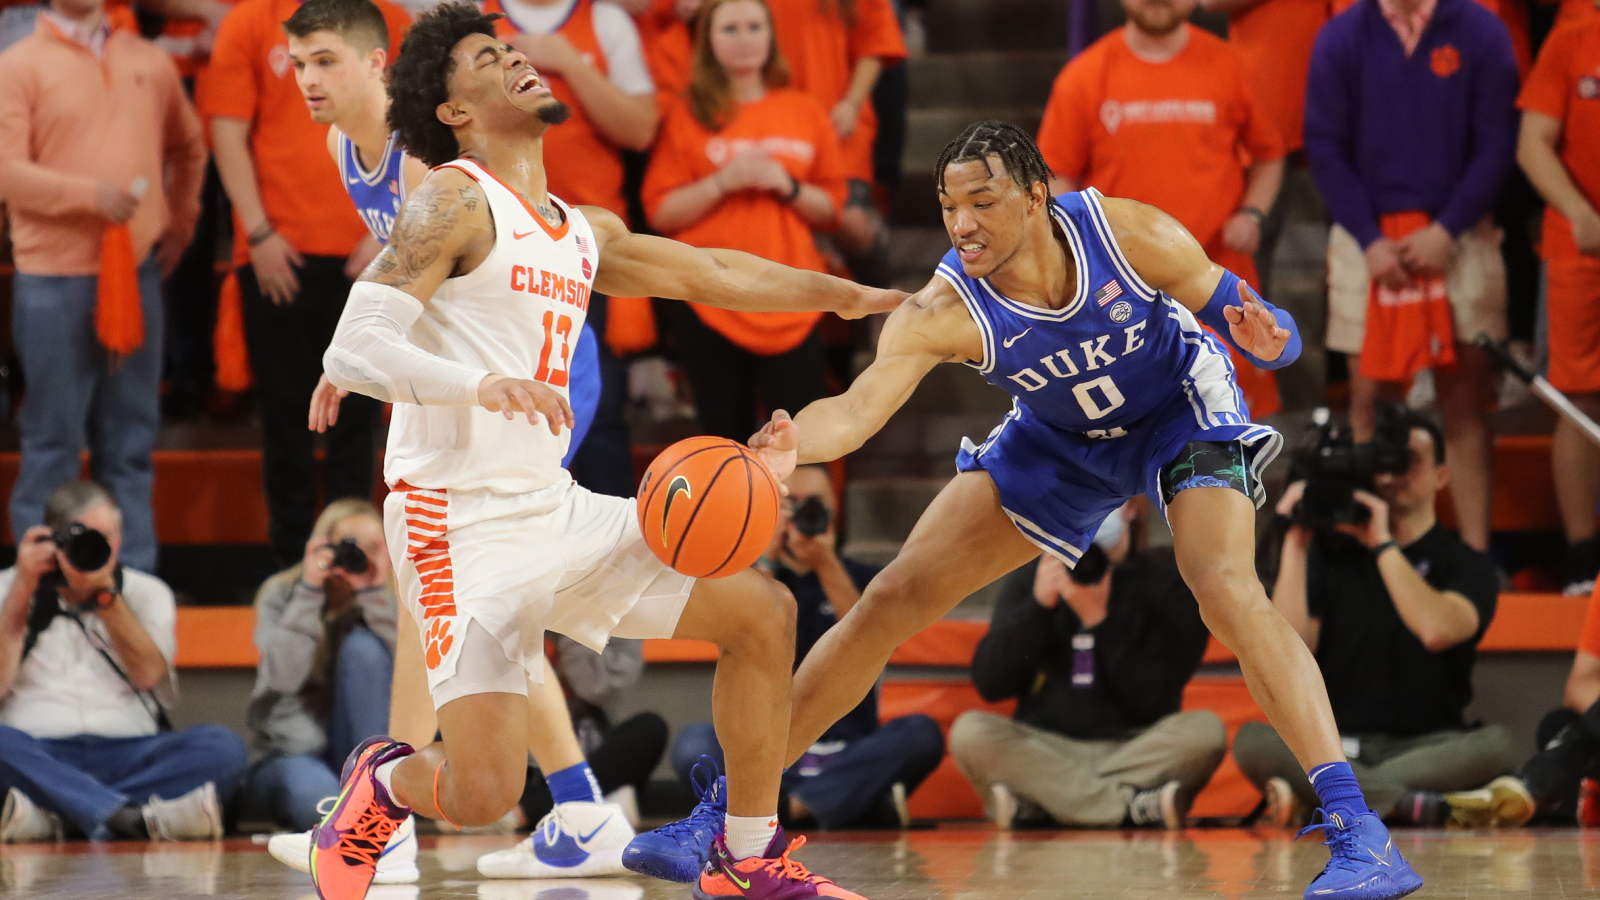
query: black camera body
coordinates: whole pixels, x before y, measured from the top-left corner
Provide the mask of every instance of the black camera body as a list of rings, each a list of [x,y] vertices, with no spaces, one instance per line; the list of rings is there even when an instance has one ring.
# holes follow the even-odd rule
[[[810,496],[795,507],[791,517],[791,522],[797,531],[808,537],[814,537],[827,531],[831,522],[831,513],[820,497]]]
[[[360,575],[366,573],[371,565],[368,555],[362,548],[356,538],[347,537],[332,545],[333,557],[330,564],[330,568],[337,568],[353,575]]]
[[[1313,418],[1318,437],[1314,447],[1297,455],[1296,466],[1305,483],[1304,495],[1291,514],[1295,524],[1313,528],[1364,524],[1370,517],[1370,511],[1353,497],[1356,490],[1375,491],[1377,474],[1404,474],[1410,467],[1410,413],[1404,405],[1388,401],[1378,401],[1376,408],[1376,427],[1373,441],[1356,443],[1349,426],[1329,421],[1326,408],[1317,410]]]
[[[64,528],[54,531],[50,538],[73,568],[81,572],[94,572],[104,567],[111,558],[111,546],[104,534],[79,522],[74,522]]]

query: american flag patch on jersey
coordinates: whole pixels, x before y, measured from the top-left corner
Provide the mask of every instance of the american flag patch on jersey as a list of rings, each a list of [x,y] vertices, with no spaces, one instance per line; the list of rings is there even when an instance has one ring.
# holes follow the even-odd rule
[[[576,246],[579,252],[586,254],[590,252],[588,241],[584,236],[576,236],[575,239]]]
[[[1123,291],[1119,282],[1114,279],[1096,291],[1093,296],[1099,307],[1103,307],[1118,297],[1122,295]]]

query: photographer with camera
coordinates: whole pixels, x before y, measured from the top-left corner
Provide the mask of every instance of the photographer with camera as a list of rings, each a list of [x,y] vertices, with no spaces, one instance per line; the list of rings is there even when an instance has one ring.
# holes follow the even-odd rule
[[[1224,759],[1227,735],[1220,719],[1208,710],[1180,712],[1183,689],[1201,663],[1209,634],[1170,552],[1133,550],[1129,504],[1109,515],[1073,570],[1049,553],[1005,578],[989,629],[971,663],[973,681],[985,701],[1019,699],[1013,718],[972,710],[956,719],[950,735],[951,753],[999,826],[1060,824],[1089,827],[1182,827],[1189,804]]]
[[[1468,727],[1463,714],[1470,701],[1476,647],[1495,614],[1498,580],[1492,560],[1437,523],[1436,496],[1451,483],[1443,435],[1435,423],[1396,404],[1379,411],[1380,441],[1354,447],[1353,458],[1379,461],[1345,468],[1368,469],[1368,491],[1343,480],[1344,504],[1334,503],[1328,479],[1318,474],[1290,485],[1277,509],[1290,520],[1271,600],[1313,652],[1320,666],[1349,761],[1373,810],[1387,821],[1403,825],[1489,827],[1522,825],[1533,813],[1533,803],[1521,781],[1508,775],[1515,763],[1508,732],[1500,726]],[[1267,819],[1282,827],[1303,821],[1317,802],[1311,783],[1278,734],[1265,723],[1249,723],[1238,731],[1233,750],[1238,767],[1267,797]],[[1342,456],[1325,436],[1317,454],[1328,459]]]
[[[215,724],[172,731],[167,712],[174,700],[175,602],[171,590],[156,577],[121,567],[122,514],[106,491],[94,483],[79,481],[60,486],[46,501],[43,525],[26,530],[19,544],[16,566],[0,572],[0,787],[7,792],[0,814],[0,843],[62,839],[67,824],[91,840],[130,839],[171,840],[209,839],[222,837],[222,800],[231,794],[245,768],[245,747],[235,734]]]
[[[905,799],[932,773],[944,756],[944,740],[938,725],[927,715],[908,715],[880,724],[876,689],[834,725],[784,774],[778,814],[786,826],[813,821],[822,828],[906,828],[910,821]],[[762,565],[793,594],[797,607],[795,667],[799,664],[826,632],[857,604],[866,585],[882,568],[837,554],[836,501],[828,466],[806,465],[796,468],[785,483],[791,492],[783,501],[782,519]],[[710,722],[685,727],[672,746],[672,765],[679,778],[692,786],[691,771],[701,755],[710,755],[721,766],[722,754]]]
[[[368,501],[349,498],[330,502],[316,522],[302,562],[264,582],[256,598],[255,640],[261,656],[247,716],[251,754],[248,795],[254,808],[299,831],[309,828],[321,819],[316,807],[323,798],[338,795],[338,773],[343,760],[360,741],[387,731],[397,625],[397,601],[380,512]]]

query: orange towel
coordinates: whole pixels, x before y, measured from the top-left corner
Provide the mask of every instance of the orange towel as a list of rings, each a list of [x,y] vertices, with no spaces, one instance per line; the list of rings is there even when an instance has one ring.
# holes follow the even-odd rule
[[[242,298],[236,272],[230,271],[220,289],[217,321],[213,338],[213,346],[216,363],[216,385],[223,390],[239,393],[249,388],[253,382],[244,333],[242,310]]]
[[[126,224],[110,224],[105,229],[102,242],[97,289],[95,324],[97,337],[115,362],[131,354],[141,346],[144,340],[144,325],[137,269],[130,231]]]
[[[658,337],[651,301],[649,297],[609,297],[607,301],[607,316],[605,340],[613,353],[621,357],[644,351],[655,345]]]
[[[1360,366],[1360,375],[1378,381],[1403,382],[1425,369],[1453,369],[1455,365],[1453,325],[1446,280],[1443,274],[1410,277],[1400,289],[1385,288],[1374,279],[1371,283]],[[1429,225],[1432,219],[1424,212],[1408,211],[1383,215],[1379,221],[1387,238],[1397,241]]]

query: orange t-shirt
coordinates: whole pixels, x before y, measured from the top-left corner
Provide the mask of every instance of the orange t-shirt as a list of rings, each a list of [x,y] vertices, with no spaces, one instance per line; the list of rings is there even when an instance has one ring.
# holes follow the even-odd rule
[[[1586,21],[1596,18],[1600,18],[1600,8],[1596,7],[1594,0],[1560,0],[1555,26],[1559,27],[1569,24]]]
[[[244,119],[251,123],[250,146],[263,206],[274,227],[303,255],[347,257],[368,230],[350,203],[328,201],[345,193],[337,168],[327,151],[327,127],[313,123],[294,77],[282,24],[299,8],[298,0],[243,0],[223,19],[209,64],[196,76],[196,103],[202,116]],[[388,0],[375,0],[389,24],[391,57],[410,23],[406,11]],[[234,259],[240,266],[249,260],[247,235],[236,219]]]
[[[167,38],[190,39],[200,35],[205,29],[206,25],[204,20],[197,18],[186,18],[172,17],[166,19],[163,25],[162,35]],[[173,53],[172,57],[183,78],[195,77],[199,71],[206,66],[209,57],[201,55],[197,52],[183,54]],[[235,6],[241,0],[223,0]]]
[[[1304,107],[1310,59],[1316,36],[1330,15],[1328,0],[1267,0],[1231,17],[1229,24],[1229,42],[1248,73],[1252,90],[1262,116],[1276,126],[1286,150],[1297,150],[1303,146]]]
[[[1600,585],[1592,595],[1586,611],[1586,616],[1577,647],[1577,652],[1582,653],[1595,657],[1600,657]]]
[[[679,18],[676,11],[678,0],[655,0],[646,12],[636,17],[646,61],[656,88],[657,102],[664,111],[682,95],[690,80],[693,60],[693,38],[689,24]]]
[[[842,207],[847,191],[838,140],[825,111],[813,98],[793,89],[778,89],[740,108],[730,124],[713,133],[698,122],[682,102],[668,112],[641,190],[647,216],[654,217],[664,198],[674,190],[709,176],[734,156],[751,147],[761,147],[799,181],[823,188]],[[737,249],[796,268],[826,272],[826,263],[806,222],[784,199],[767,192],[750,190],[728,196],[703,219],[668,236],[692,246]],[[764,355],[780,354],[802,343],[820,317],[820,313],[743,313],[691,304],[702,321],[747,350]]]
[[[1182,223],[1204,246],[1214,244],[1226,220],[1238,209],[1244,196],[1246,160],[1273,160],[1285,155],[1276,129],[1257,111],[1243,64],[1225,42],[1195,27],[1189,27],[1189,43],[1174,59],[1152,64],[1133,55],[1120,31],[1106,35],[1070,62],[1056,79],[1040,128],[1038,143],[1046,161],[1057,174],[1070,180],[1080,189],[1091,185],[1107,195],[1133,199],[1159,207]]]
[[[598,131],[585,112],[567,81],[559,75],[540,73],[556,98],[572,109],[568,121],[545,131],[543,151],[550,192],[569,204],[599,206],[627,219],[626,204],[623,195],[624,170],[619,150]],[[567,19],[556,32],[603,75],[607,73],[607,64],[594,29],[592,0],[578,0]],[[509,42],[522,31],[506,16],[495,23],[499,35]],[[499,0],[486,0],[482,5],[485,12],[504,13]]]
[[[1561,161],[1582,193],[1594,204],[1600,204],[1600,120],[1600,17],[1556,28],[1546,40],[1518,99],[1518,107],[1547,115],[1563,123],[1558,149]],[[1546,260],[1579,257],[1569,221],[1553,207],[1547,207],[1544,217],[1542,251]]]
[[[780,50],[790,68],[790,86],[813,96],[828,113],[847,93],[855,64],[865,57],[877,57],[889,66],[902,61],[908,53],[890,0],[855,0],[854,25],[847,24],[839,12],[839,0],[768,0]],[[848,178],[872,182],[873,178],[872,151],[877,129],[876,113],[870,101],[862,105],[855,130],[841,143],[845,169]]]

